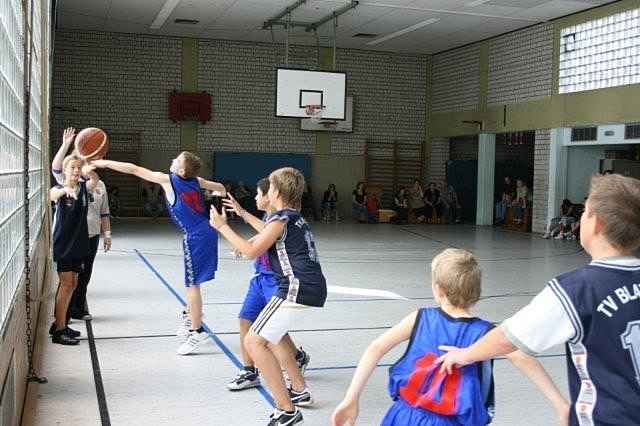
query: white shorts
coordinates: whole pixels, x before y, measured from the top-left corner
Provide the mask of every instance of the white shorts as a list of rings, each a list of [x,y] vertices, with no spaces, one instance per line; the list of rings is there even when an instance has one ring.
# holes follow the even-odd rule
[[[261,312],[251,327],[252,331],[272,344],[278,344],[283,336],[292,329],[294,324],[298,324],[301,317],[307,314],[311,311],[310,307],[303,305],[288,302],[283,299],[273,296],[269,302]]]

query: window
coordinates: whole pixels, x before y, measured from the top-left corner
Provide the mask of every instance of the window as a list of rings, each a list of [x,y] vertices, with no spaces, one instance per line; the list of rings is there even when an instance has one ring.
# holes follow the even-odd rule
[[[635,9],[577,25],[565,28],[561,31],[560,48],[559,87],[559,93],[568,93],[640,83],[640,9]]]
[[[24,267],[24,226],[25,216],[24,201],[23,152],[25,144],[24,125],[24,80],[22,39],[25,32],[23,26],[23,13],[20,0],[0,1],[0,203],[0,323],[4,322],[22,275]],[[42,37],[49,38],[47,33],[42,32],[42,25],[41,1],[34,1],[34,32],[33,36],[34,50],[32,74],[29,153],[30,165],[29,171],[30,185],[29,203],[30,211],[30,226],[31,244],[37,237],[42,225],[45,206],[43,188],[44,180],[42,164],[42,125],[42,107],[44,103],[41,89],[43,73],[42,66]],[[48,20],[48,14],[44,14],[44,19]]]

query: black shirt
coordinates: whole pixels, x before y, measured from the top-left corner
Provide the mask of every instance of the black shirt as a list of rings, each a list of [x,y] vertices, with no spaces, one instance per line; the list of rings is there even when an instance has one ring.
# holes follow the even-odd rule
[[[364,204],[364,197],[365,199],[364,191],[361,195],[356,189],[355,191],[354,189],[353,194],[355,197],[356,202],[360,204]]]
[[[63,259],[81,259],[86,256],[89,248],[88,241],[88,233],[87,214],[89,202],[86,182],[82,181],[79,184],[79,191],[76,199],[65,195],[58,199],[55,205],[55,210],[53,228],[53,257],[54,261],[59,261]],[[60,184],[56,188],[63,188]]]

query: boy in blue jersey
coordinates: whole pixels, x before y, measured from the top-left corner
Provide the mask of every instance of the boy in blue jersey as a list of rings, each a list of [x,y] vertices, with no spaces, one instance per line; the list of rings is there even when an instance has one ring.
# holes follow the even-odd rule
[[[169,173],[156,172],[130,163],[125,163],[108,160],[96,160],[91,163],[94,167],[107,168],[123,173],[131,174],[150,182],[160,184],[164,190],[169,211],[174,222],[183,233],[183,242],[186,292],[187,296],[187,315],[184,319],[184,324],[187,329],[186,340],[177,350],[178,355],[186,355],[191,353],[203,342],[207,340],[208,335],[202,326],[202,300],[199,285],[214,279],[218,261],[218,235],[208,224],[208,220],[201,189],[227,194],[222,184],[206,180],[197,176],[201,166],[201,159],[192,153],[185,151],[172,160]]]
[[[302,415],[297,407],[310,405],[312,400],[301,372],[297,367],[292,353],[281,339],[302,318],[309,314],[312,307],[323,307],[327,293],[326,282],[321,270],[313,237],[308,224],[298,211],[305,188],[305,178],[297,169],[286,167],[273,171],[269,177],[270,185],[268,195],[270,204],[276,211],[269,216],[261,231],[250,240],[246,240],[231,229],[227,222],[225,209],[220,214],[213,205],[211,211],[211,225],[230,242],[237,251],[250,258],[255,258],[266,252],[278,284],[278,290],[253,324],[245,339],[245,346],[261,372],[276,403],[269,426],[302,424]],[[287,390],[279,364],[284,365],[292,384],[291,388]]]
[[[239,315],[240,333],[240,346],[244,365],[235,378],[227,384],[228,390],[235,391],[255,387],[260,385],[259,373],[253,360],[244,345],[244,339],[252,325],[256,320],[260,313],[275,294],[278,288],[267,252],[255,259],[255,273],[251,280]],[[264,221],[256,217],[242,208],[238,202],[230,194],[224,201],[226,208],[233,211],[259,233],[264,227]],[[269,203],[268,195],[269,181],[266,177],[257,182],[255,200],[257,210],[265,212],[265,216],[274,212]],[[301,349],[297,348],[288,334],[282,338],[285,343],[294,354],[298,366],[303,374],[310,361],[309,355]]]
[[[536,354],[558,344],[566,344],[569,387],[572,405],[570,425],[640,425],[640,260],[632,254],[640,247],[640,180],[615,174],[592,177],[590,192],[580,224],[580,243],[593,260],[589,264],[569,273],[562,274],[552,280],[529,304],[469,348],[463,349],[445,347],[449,352],[440,359],[442,369],[451,371],[453,365],[463,365],[510,353],[517,349]]]
[[[491,362],[472,364],[457,370],[450,376],[440,372],[436,360],[441,353],[438,348],[442,343],[468,345],[479,339],[493,327],[491,323],[472,316],[469,310],[480,298],[481,288],[481,272],[478,264],[472,253],[459,249],[447,249],[434,258],[432,264],[432,289],[438,308],[423,308],[411,314],[371,343],[360,361],[345,397],[333,414],[332,425],[339,426],[354,424],[358,414],[359,397],[369,377],[382,357],[400,343],[410,340],[405,353],[389,370],[389,391],[394,403],[380,423],[385,426],[423,426],[484,425],[491,422],[494,412],[493,379]],[[510,361],[530,378],[554,404],[560,417],[567,417],[568,405],[539,362],[519,351],[509,356]]]

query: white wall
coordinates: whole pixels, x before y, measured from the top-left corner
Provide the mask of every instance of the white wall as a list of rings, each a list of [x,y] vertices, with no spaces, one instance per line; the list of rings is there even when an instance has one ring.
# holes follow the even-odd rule
[[[599,172],[600,160],[605,158],[604,152],[613,148],[611,145],[599,146],[580,146],[578,147],[572,146],[568,148],[567,189],[567,198],[576,203],[580,203],[588,194],[591,176]]]

